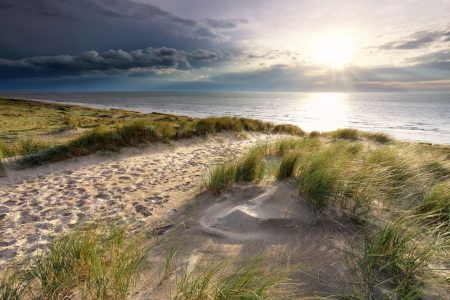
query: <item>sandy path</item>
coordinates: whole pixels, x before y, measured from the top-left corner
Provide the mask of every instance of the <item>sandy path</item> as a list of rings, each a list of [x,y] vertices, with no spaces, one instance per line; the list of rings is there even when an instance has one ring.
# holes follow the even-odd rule
[[[154,144],[142,149],[128,149],[119,154],[95,155],[25,171],[11,171],[8,178],[0,178],[0,269],[17,258],[33,254],[47,244],[55,234],[59,234],[81,221],[117,218],[123,218],[135,227],[152,229],[165,224],[179,207],[197,191],[198,184],[208,168],[228,157],[233,157],[247,148],[259,142],[274,140],[281,137],[276,135],[252,134],[245,139],[227,135],[221,135],[203,140],[199,138],[177,142],[173,145]]]

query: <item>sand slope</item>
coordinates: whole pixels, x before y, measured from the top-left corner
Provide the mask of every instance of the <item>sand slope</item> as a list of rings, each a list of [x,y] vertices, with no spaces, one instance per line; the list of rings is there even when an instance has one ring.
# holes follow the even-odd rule
[[[179,224],[160,241],[160,245],[152,250],[149,256],[150,265],[157,266],[163,265],[168,249],[175,244],[179,249],[177,268],[165,284],[151,284],[162,272],[158,269],[152,270],[143,280],[149,280],[145,287],[141,287],[136,299],[167,299],[169,294],[174,294],[173,288],[183,272],[184,265],[192,268],[208,261],[217,262],[230,260],[234,263],[257,256],[263,256],[268,265],[277,269],[291,268],[292,287],[287,289],[289,299],[309,299],[318,297],[343,295],[351,291],[351,281],[355,279],[349,270],[347,262],[351,257],[353,245],[357,243],[358,226],[350,222],[346,217],[338,215],[331,211],[319,213],[300,196],[295,185],[291,183],[275,183],[268,186],[236,186],[227,190],[221,195],[217,197],[206,192],[198,196],[179,212]]]
[[[230,157],[234,157],[245,149],[259,142],[272,141],[280,137],[276,135],[251,134],[245,139],[232,134],[224,134],[205,139],[197,138],[177,142],[172,145],[154,144],[142,149],[127,149],[118,154],[98,154],[28,170],[19,171],[9,170],[8,177],[0,178],[0,269],[17,258],[35,253],[50,241],[53,235],[59,234],[81,221],[118,218],[123,218],[135,228],[155,228],[164,225],[183,202],[195,193],[200,180],[212,165]]]

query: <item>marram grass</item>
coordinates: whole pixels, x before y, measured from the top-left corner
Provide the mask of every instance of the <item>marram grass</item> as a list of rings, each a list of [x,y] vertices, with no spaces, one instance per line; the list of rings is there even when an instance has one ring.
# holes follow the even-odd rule
[[[91,225],[86,225],[75,230],[54,241],[47,251],[31,260],[27,267],[16,271],[11,275],[5,278],[1,282],[0,288],[2,299],[64,299],[72,297],[77,294],[87,299],[124,299],[129,289],[133,286],[142,267],[146,249],[137,237],[129,236],[126,227],[120,225],[107,227],[102,227]]]
[[[53,162],[75,157],[87,155],[99,151],[116,151],[122,147],[135,146],[151,142],[169,142],[176,139],[207,135],[225,131],[249,131],[269,133],[280,133],[298,135],[305,134],[301,129],[293,125],[277,125],[257,120],[233,117],[213,117],[201,119],[188,119],[171,116],[168,120],[162,119],[148,121],[144,119],[111,125],[97,125],[92,129],[84,131],[73,139],[67,140],[38,141],[30,138],[20,139],[13,143],[0,142],[0,152],[2,157],[20,156],[19,163],[23,166],[33,166],[48,162]]]
[[[267,145],[258,145],[246,153],[242,158],[224,163],[216,166],[211,170],[202,184],[206,189],[215,194],[219,194],[223,189],[237,182],[259,182],[264,176],[266,165],[264,158],[268,150]]]
[[[405,299],[417,299],[428,293],[431,287],[443,287],[445,283],[441,276],[429,269],[429,264],[440,265],[449,257],[449,249],[450,165],[447,150],[430,146],[396,141],[382,134],[375,134],[349,130],[332,134],[333,140],[326,139],[326,135],[282,140],[266,147],[266,151],[257,156],[254,155],[256,148],[249,151],[264,164],[267,159],[278,159],[278,166],[273,175],[280,180],[293,177],[298,185],[300,194],[319,209],[335,207],[340,209],[365,228],[366,238],[354,257],[358,257],[357,264],[361,277],[361,284],[355,284],[355,296],[373,300],[382,297]],[[207,182],[206,187],[216,192],[236,182],[235,171],[242,158],[213,169],[210,178],[214,180]]]
[[[207,299],[218,300],[239,299],[254,300],[277,299],[277,294],[276,285],[287,281],[286,272],[281,272],[278,270],[270,270],[266,267],[263,259],[259,258],[253,258],[240,264],[236,267],[232,268],[225,262],[215,263],[211,262],[202,267],[199,267],[189,271],[185,270],[177,280],[175,300],[202,300]]]

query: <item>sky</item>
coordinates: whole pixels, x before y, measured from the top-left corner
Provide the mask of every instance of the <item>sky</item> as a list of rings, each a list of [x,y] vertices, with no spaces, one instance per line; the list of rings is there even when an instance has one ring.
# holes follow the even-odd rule
[[[172,90],[295,91],[450,91],[450,0],[338,0],[66,0],[0,0],[0,90],[46,90],[127,91]]]

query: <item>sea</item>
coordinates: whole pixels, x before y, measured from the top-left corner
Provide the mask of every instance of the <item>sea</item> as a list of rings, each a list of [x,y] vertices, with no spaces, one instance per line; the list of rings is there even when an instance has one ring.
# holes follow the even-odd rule
[[[13,92],[0,95],[17,98],[75,104],[98,108],[118,108],[148,113],[157,112],[184,115],[195,117],[220,116],[234,116],[255,118],[276,123],[287,123],[297,125],[306,131],[328,131],[340,128],[353,128],[374,132],[384,132],[398,139],[443,144],[450,144],[450,93],[307,93],[285,92],[63,92]]]

